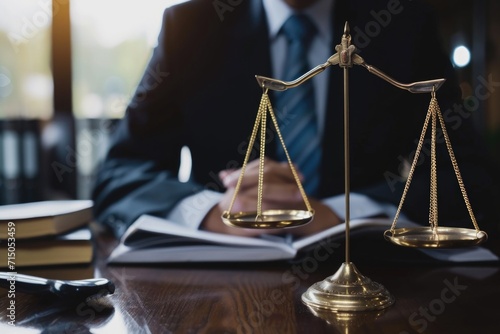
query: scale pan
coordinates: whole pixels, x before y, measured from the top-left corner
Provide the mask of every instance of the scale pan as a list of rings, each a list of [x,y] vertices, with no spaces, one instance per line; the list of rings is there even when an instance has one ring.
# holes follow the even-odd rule
[[[474,246],[486,241],[488,237],[485,232],[473,229],[453,227],[441,227],[439,226],[433,229],[431,227],[401,228],[393,230],[385,230],[384,235],[385,239],[393,243],[401,246],[421,248],[454,248],[459,247]]]
[[[294,227],[304,225],[312,221],[314,215],[314,211],[300,210],[278,210],[267,210],[263,211],[259,217],[256,212],[244,212],[230,213],[226,211],[222,215],[222,219],[225,224],[230,226],[242,228],[249,228],[268,229]]]

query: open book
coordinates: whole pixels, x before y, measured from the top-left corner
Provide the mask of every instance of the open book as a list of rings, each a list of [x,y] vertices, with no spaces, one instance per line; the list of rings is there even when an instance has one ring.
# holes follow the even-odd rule
[[[258,237],[240,237],[187,228],[165,219],[147,215],[142,215],[133,223],[122,237],[119,244],[113,251],[108,259],[108,263],[134,263],[138,264],[157,263],[212,262],[252,262],[294,259],[300,251],[322,243],[329,242],[332,237],[342,238],[345,234],[345,224],[338,225],[313,235],[294,240],[291,236],[265,235]],[[428,255],[438,260],[458,262],[481,261],[497,261],[498,259],[492,252],[480,247],[446,250],[424,250]],[[350,221],[350,232],[357,232],[363,230],[378,231],[382,233],[391,226],[392,221],[388,219],[356,219]],[[417,226],[410,222],[399,222],[398,227]]]

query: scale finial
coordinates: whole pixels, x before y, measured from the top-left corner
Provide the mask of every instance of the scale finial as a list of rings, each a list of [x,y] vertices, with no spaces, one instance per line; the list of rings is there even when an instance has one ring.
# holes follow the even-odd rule
[[[345,23],[344,30],[344,35],[346,36],[350,35],[350,28],[347,20]]]

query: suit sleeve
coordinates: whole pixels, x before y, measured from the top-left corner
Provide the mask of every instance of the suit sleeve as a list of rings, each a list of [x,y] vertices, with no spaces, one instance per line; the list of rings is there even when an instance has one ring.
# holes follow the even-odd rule
[[[180,44],[182,25],[173,23],[174,18],[168,8],[164,14],[162,29],[156,47],[133,97],[128,106],[124,118],[120,120],[112,135],[109,150],[98,172],[93,192],[94,210],[96,220],[108,227],[119,237],[133,221],[143,214],[150,214],[164,217],[180,200],[199,191],[200,186],[191,182],[183,183],[178,180],[178,172],[180,164],[180,152],[184,144],[183,121],[179,108],[182,66],[177,60],[181,57],[174,46]]]

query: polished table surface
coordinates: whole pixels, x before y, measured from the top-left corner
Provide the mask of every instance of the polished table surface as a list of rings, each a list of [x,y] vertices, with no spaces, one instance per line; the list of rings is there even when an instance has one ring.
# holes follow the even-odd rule
[[[390,261],[362,255],[373,254],[373,245],[353,241],[350,246],[356,250],[350,258],[363,275],[383,285],[395,298],[395,303],[381,311],[363,312],[354,314],[325,312],[318,315],[301,302],[301,295],[309,286],[335,273],[343,261],[342,246],[336,245],[338,251],[327,259],[303,256],[302,261],[241,264],[186,264],[154,266],[107,265],[105,259],[118,241],[96,229],[96,259],[91,267],[64,267],[26,270],[17,272],[40,275],[49,278],[73,278],[106,277],[116,284],[115,294],[90,302],[78,302],[68,305],[30,295],[16,294],[16,327],[7,325],[8,292],[0,288],[0,333],[250,333],[500,333],[500,268],[498,264],[441,265],[408,261]],[[390,245],[403,258],[413,250]],[[487,242],[499,242],[491,239]]]

